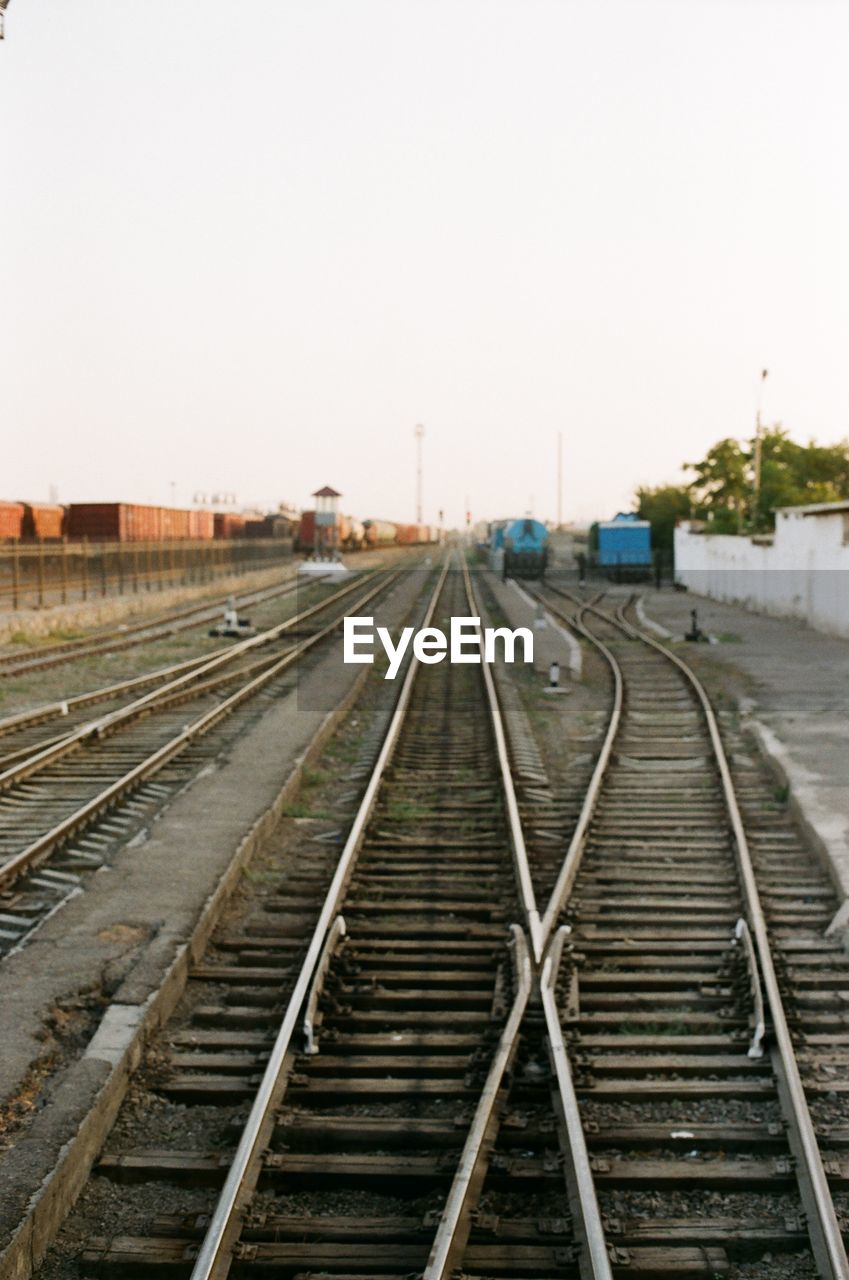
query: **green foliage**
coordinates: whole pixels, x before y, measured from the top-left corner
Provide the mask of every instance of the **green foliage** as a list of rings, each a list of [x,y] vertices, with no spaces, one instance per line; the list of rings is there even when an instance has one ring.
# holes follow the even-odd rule
[[[717,442],[699,462],[683,464],[694,477],[688,485],[638,489],[636,495],[640,515],[651,521],[654,546],[670,547],[675,521],[687,517],[706,520],[712,533],[768,532],[773,527],[775,508],[849,499],[849,440],[829,446],[795,444],[779,423],[762,433],[760,445],[760,486],[756,495],[757,449],[756,440],[740,441],[728,437]]]
[[[689,488],[685,486],[664,485],[653,488],[643,487],[636,490],[637,509],[640,517],[651,522],[652,534],[652,545],[655,550],[672,550],[674,527],[678,520],[690,517],[693,503]]]
[[[686,469],[695,473],[695,478],[689,486],[698,514],[708,519],[720,519],[722,532],[741,532],[752,491],[751,467],[753,455],[740,442],[730,438],[725,438],[712,447],[701,462],[684,464]]]

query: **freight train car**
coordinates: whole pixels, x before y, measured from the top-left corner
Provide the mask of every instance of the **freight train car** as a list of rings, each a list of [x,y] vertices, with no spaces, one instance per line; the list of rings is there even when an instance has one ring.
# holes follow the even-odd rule
[[[214,512],[214,538],[219,539],[243,538],[246,520],[244,515],[231,512]]]
[[[365,541],[368,546],[384,545],[396,543],[397,527],[394,523],[380,520],[368,519],[363,522],[365,531]]]
[[[541,522],[531,518],[524,518],[507,523],[503,531],[503,546],[504,550],[503,571],[505,576],[528,578],[541,578],[544,574],[548,558],[549,539],[548,530]]]
[[[0,539],[20,539],[22,535],[24,512],[24,504],[6,501],[0,501]]]
[[[297,544],[300,550],[308,554],[317,549],[321,552],[329,551],[334,545],[337,549],[354,550],[362,547],[363,537],[362,525],[351,517],[338,514],[335,527],[331,525],[320,525],[316,528],[316,511],[307,509],[301,513],[297,536]]]
[[[58,540],[62,538],[64,529],[65,510],[63,506],[55,504],[45,504],[23,503],[24,512],[22,526],[23,538],[50,540]]]
[[[70,539],[79,540],[128,542],[133,541],[157,541],[162,539],[162,508],[143,505],[113,502],[109,503],[71,503],[67,510],[67,533]]]
[[[206,510],[191,510],[189,514],[189,522],[190,536],[193,539],[205,540],[214,538],[214,513]]]
[[[619,513],[613,520],[598,523],[598,542],[597,563],[607,576],[618,581],[646,579],[650,576],[652,566],[651,523],[641,519],[634,513]]]
[[[214,529],[211,513],[185,509],[116,502],[97,503],[72,503],[66,508],[65,531],[70,540],[79,540],[127,542],[142,541],[177,541],[212,538]],[[50,509],[42,506],[42,512]]]

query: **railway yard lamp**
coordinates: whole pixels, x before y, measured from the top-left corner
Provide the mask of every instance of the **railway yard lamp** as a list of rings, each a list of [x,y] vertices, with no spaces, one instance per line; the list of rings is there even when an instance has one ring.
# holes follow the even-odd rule
[[[416,522],[421,525],[423,521],[423,496],[422,473],[422,442],[426,431],[422,424],[417,424],[413,431],[416,442]]]
[[[754,514],[756,519],[761,485],[762,451],[762,436],[763,430],[761,416],[763,389],[768,373],[768,369],[763,369],[759,384],[757,409],[756,414],[756,430],[754,446],[754,500],[755,510]]]

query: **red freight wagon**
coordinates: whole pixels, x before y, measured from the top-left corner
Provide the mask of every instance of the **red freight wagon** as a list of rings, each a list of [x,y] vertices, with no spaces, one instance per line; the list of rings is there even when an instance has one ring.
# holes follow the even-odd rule
[[[24,508],[23,504],[4,501],[0,501],[0,538],[6,539],[11,538],[20,538],[22,534]]]
[[[182,509],[162,508],[161,512],[162,530],[161,535],[162,539],[167,541],[176,540],[183,540],[190,537],[190,512]]]
[[[157,541],[162,539],[162,508],[136,504],[110,503],[70,504],[67,513],[67,534],[72,539],[86,538],[96,541]]]
[[[212,512],[201,510],[189,511],[189,521],[190,537],[194,539],[211,539],[214,535],[214,517]]]
[[[299,527],[298,540],[299,547],[305,550],[313,550],[315,543],[315,510],[302,511]]]
[[[214,516],[214,537],[219,538],[239,538],[244,536],[245,517],[240,514],[216,512]]]
[[[65,507],[54,504],[33,504],[23,503],[24,512],[22,526],[24,538],[61,539],[63,532],[63,525],[65,514]]]

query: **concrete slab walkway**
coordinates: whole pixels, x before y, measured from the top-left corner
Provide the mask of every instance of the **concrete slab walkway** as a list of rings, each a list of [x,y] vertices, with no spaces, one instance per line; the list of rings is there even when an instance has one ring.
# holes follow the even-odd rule
[[[645,617],[680,637],[690,627],[690,610],[697,608],[699,628],[717,638],[715,645],[682,645],[706,677],[713,672],[712,690],[722,689],[737,699],[744,721],[789,788],[790,801],[818,851],[826,857],[843,904],[837,924],[849,919],[849,640],[823,635],[799,622],[760,615],[735,605],[723,604],[689,592],[648,590],[643,593],[642,607]]]

